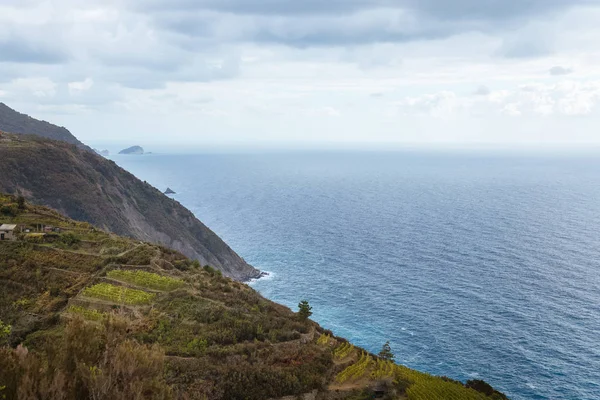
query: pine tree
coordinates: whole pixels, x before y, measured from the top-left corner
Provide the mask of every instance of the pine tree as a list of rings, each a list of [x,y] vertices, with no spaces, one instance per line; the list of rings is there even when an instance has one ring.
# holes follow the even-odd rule
[[[298,305],[299,309],[298,314],[299,315],[301,319],[305,320],[309,318],[312,314],[312,308],[306,300],[302,300]]]
[[[387,341],[382,347],[382,348],[378,355],[381,359],[388,361],[394,361],[394,357],[395,357],[391,349],[391,347],[389,341]]]

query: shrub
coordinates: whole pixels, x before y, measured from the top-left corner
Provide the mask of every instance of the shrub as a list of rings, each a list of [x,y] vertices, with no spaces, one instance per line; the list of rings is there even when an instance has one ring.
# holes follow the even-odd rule
[[[100,321],[104,319],[107,315],[107,314],[94,309],[89,309],[84,307],[76,306],[71,306],[68,310],[69,313],[77,314],[80,315],[86,319],[96,321]]]
[[[8,343],[8,338],[12,330],[11,326],[7,324],[4,324],[1,319],[0,322],[0,345],[4,345]]]
[[[206,352],[207,346],[207,342],[205,339],[195,338],[187,344],[186,349],[188,353],[197,356],[202,355]]]
[[[76,245],[80,243],[80,238],[73,233],[72,232],[68,232],[61,235],[60,236],[60,241],[66,245],[68,246],[72,246]]]
[[[18,196],[17,199],[17,206],[19,210],[25,210],[26,206],[25,205],[25,198],[22,196]]]
[[[11,217],[15,217],[17,214],[17,209],[13,206],[5,205],[1,207],[0,208],[0,213],[4,215],[5,216]]]

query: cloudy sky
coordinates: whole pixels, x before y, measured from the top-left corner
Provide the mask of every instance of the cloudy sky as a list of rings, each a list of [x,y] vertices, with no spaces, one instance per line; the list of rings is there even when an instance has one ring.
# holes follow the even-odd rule
[[[230,145],[341,146],[370,144],[524,146],[600,143],[600,0],[117,0],[0,0],[0,101],[23,112],[67,127],[81,139],[93,145],[111,142],[147,145]]]

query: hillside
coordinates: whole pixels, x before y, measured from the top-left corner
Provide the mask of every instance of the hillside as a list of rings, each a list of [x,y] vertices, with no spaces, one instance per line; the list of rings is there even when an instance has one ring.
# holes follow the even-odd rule
[[[17,241],[0,241],[0,373],[0,398],[23,399],[208,399],[246,400],[287,399],[369,399],[376,395],[389,399],[455,399],[484,400],[505,398],[481,381],[468,382],[471,386],[490,391],[492,398],[458,382],[421,373],[374,356],[325,330],[310,320],[262,297],[248,286],[224,277],[210,266],[203,266],[173,250],[109,234],[86,223],[74,221],[44,207],[27,204],[15,197],[0,195],[0,224],[16,224]]]
[[[152,186],[138,179],[111,161],[67,143],[49,140],[30,135],[3,134],[0,143],[0,192],[21,194],[34,203],[48,206],[74,219],[89,222],[105,230],[140,240],[161,244],[177,250],[189,257],[200,261],[202,265],[209,264],[222,271],[226,275],[242,281],[256,277],[261,273],[248,264],[214,233],[197,219],[190,211]]]
[[[70,132],[66,128],[57,126],[45,121],[38,120],[27,115],[17,112],[0,101],[0,131],[8,132],[18,134],[33,134],[50,139],[63,141],[67,143],[73,144],[82,149],[92,151],[90,148],[81,142]]]

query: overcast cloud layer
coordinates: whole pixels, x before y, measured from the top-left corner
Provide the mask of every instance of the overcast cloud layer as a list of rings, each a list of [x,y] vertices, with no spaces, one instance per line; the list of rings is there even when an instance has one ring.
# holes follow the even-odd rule
[[[112,141],[158,147],[161,143],[189,145],[343,145],[370,142],[375,143],[476,145],[600,143],[600,47],[600,0],[167,0],[5,0],[0,3],[0,101],[29,114],[67,126],[83,140],[93,145]]]

